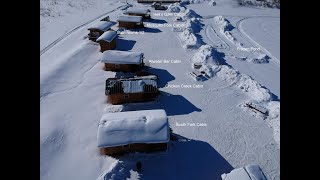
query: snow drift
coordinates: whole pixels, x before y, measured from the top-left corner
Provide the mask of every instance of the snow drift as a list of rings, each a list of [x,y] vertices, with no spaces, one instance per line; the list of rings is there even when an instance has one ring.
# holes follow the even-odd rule
[[[226,19],[222,16],[215,16],[213,19],[213,20],[215,24],[218,28],[220,33],[222,34],[233,43],[238,46],[242,46],[242,43],[236,41],[238,40],[233,36],[231,32],[235,27]]]
[[[183,32],[179,34],[179,37],[183,45],[183,48],[187,49],[192,48],[197,48],[199,45],[199,43],[196,36],[193,34],[193,30],[190,28],[186,28]]]
[[[174,4],[170,4],[168,7],[167,12],[175,13],[184,12],[186,8],[180,5],[182,4],[179,3],[172,3]]]
[[[258,54],[260,55],[256,55],[258,56],[254,58],[248,58],[248,61],[254,63],[259,64],[264,63],[268,63],[271,58],[267,55],[265,54]]]

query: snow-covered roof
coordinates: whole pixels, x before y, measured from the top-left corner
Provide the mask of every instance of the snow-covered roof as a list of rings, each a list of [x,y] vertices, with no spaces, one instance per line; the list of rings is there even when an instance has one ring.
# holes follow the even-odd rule
[[[99,124],[98,131],[97,135],[98,147],[111,147],[131,144],[136,143],[165,143],[169,141],[170,137],[169,127],[166,112],[162,109],[158,109],[156,110],[130,111],[126,112],[110,113],[104,114],[101,119]]]
[[[95,23],[90,27],[89,26],[88,30],[99,29],[97,30],[105,31],[109,29],[113,26],[113,23],[106,21],[99,21]]]
[[[107,42],[111,42],[117,35],[117,32],[115,31],[107,31],[105,32],[96,40],[97,42],[103,40]]]
[[[226,174],[222,174],[221,176],[222,180],[267,180],[265,176],[258,165],[249,165],[244,167],[243,167],[232,170],[230,173]]]
[[[130,8],[132,9],[128,9],[125,14],[130,14],[128,13],[137,14],[147,14],[151,11],[148,9],[140,9]]]
[[[106,50],[108,51],[104,51],[101,59],[99,60],[104,63],[121,64],[140,64],[142,61],[143,53],[137,52],[120,51],[116,50]]]
[[[126,93],[135,93],[144,92],[144,85],[151,85],[156,88],[157,88],[157,76],[153,75],[148,75],[150,76],[143,76],[131,78],[119,79],[109,80],[109,87],[113,87],[113,86],[117,81],[121,81],[122,83],[123,92]]]
[[[142,18],[143,20],[142,16],[135,16],[125,15],[121,15],[118,17],[118,21],[125,22],[135,22],[137,23],[142,22]]]

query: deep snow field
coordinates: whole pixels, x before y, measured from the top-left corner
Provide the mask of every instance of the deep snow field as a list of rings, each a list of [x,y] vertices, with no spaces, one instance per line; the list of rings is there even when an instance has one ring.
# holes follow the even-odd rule
[[[115,105],[107,104],[104,92],[105,80],[110,77],[115,77],[116,73],[102,70],[102,64],[98,60],[102,55],[99,44],[87,40],[88,27],[108,14],[113,22],[128,6],[125,1],[101,0],[96,1],[90,0],[41,0],[40,21],[41,42],[40,59],[40,178],[44,180],[73,179],[81,180],[96,179],[202,179],[221,179],[222,173],[228,173],[233,169],[251,164],[259,165],[269,180],[280,180],[280,10],[262,7],[241,7],[233,0],[216,0],[216,6],[211,6],[210,1],[200,0],[193,4],[172,4],[167,11],[158,11],[132,0],[127,0],[132,6],[150,8],[152,19],[144,23],[146,28],[135,34],[130,31],[124,31],[117,39],[117,50],[143,52],[150,72],[159,75],[161,95],[156,102]],[[170,127],[180,140],[171,142],[167,152],[151,154],[130,154],[117,158],[99,155],[97,144],[97,132],[99,120],[103,114],[121,111],[148,110],[146,109],[164,109],[168,115]],[[202,70],[210,75],[202,81],[195,81],[189,73],[193,71],[193,63],[202,64]],[[244,105],[250,103],[268,111],[267,115],[255,112]],[[166,12],[178,12],[182,21],[175,21],[176,16],[160,16]],[[141,174],[136,171],[135,164],[139,159],[143,165]],[[177,60],[170,63],[152,63],[152,60]],[[199,123],[204,126],[182,126],[183,123]],[[182,28],[167,27],[175,23],[180,23]],[[117,26],[111,28],[117,30]]]

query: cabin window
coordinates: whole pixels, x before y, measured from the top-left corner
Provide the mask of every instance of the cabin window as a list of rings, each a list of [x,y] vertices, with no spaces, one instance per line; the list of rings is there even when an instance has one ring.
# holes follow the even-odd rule
[[[129,94],[125,94],[124,97],[125,99],[129,98]]]
[[[118,68],[116,69],[120,68],[120,65],[119,64],[115,64],[115,68]]]

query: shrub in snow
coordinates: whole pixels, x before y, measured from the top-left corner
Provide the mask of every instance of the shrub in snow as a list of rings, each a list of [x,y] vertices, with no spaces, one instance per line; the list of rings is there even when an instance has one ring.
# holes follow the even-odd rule
[[[186,28],[183,32],[179,34],[179,37],[183,44],[183,47],[187,49],[190,48],[195,48],[199,46],[199,45],[198,41],[191,28]]]

